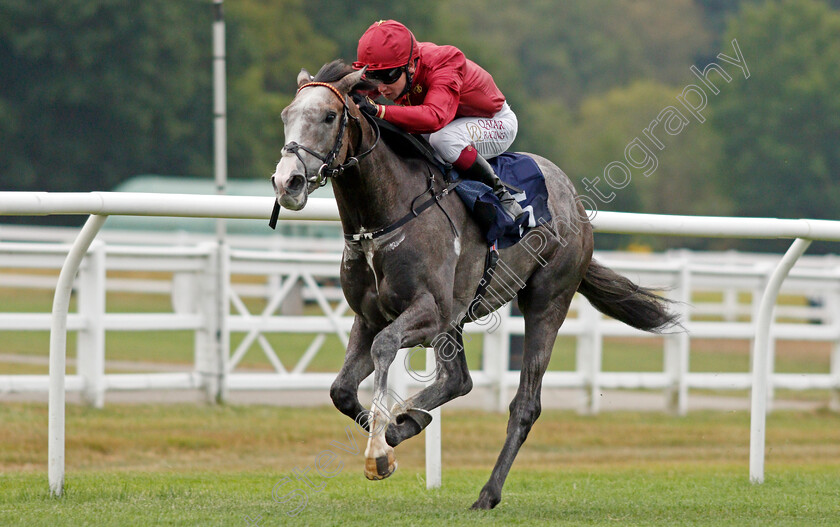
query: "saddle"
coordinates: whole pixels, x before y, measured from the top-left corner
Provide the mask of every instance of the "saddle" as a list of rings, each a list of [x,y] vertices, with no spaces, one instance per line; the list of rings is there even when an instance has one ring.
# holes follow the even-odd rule
[[[455,191],[470,211],[473,218],[479,226],[489,246],[495,245],[500,249],[515,245],[532,228],[541,223],[550,223],[551,217],[547,204],[547,193],[543,174],[534,160],[525,154],[513,153],[504,153],[488,161],[502,181],[510,187],[516,189],[514,196],[527,213],[516,223],[506,214],[502,212],[502,206],[490,187],[480,182],[461,178],[451,164],[441,162],[435,155],[435,151],[426,139],[419,135],[409,133],[383,119],[373,118],[379,126],[382,140],[401,157],[421,158],[440,170],[447,181],[456,183]]]

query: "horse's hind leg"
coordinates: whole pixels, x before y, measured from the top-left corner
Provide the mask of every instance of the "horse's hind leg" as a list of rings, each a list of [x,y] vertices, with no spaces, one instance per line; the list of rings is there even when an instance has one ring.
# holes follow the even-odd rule
[[[530,279],[530,285],[519,294],[519,303],[524,316],[525,326],[524,355],[518,390],[510,405],[510,415],[508,423],[506,440],[489,480],[482,489],[478,500],[472,505],[472,509],[491,509],[497,505],[501,498],[501,490],[513,462],[520,448],[541,411],[540,395],[543,377],[550,359],[557,332],[567,313],[569,305],[578,284],[574,283],[565,288],[558,296],[552,298],[546,291],[542,282],[552,279],[544,276],[539,280]]]

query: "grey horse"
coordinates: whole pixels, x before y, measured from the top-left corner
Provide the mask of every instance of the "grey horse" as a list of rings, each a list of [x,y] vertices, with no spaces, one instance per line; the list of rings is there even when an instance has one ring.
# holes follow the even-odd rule
[[[550,161],[531,154],[545,176],[552,222],[533,228],[519,244],[499,251],[499,265],[482,297],[474,300],[483,275],[488,248],[480,230],[461,201],[450,194],[441,172],[421,157],[399,155],[379,137],[378,129],[361,114],[348,95],[355,90],[372,88],[358,72],[337,60],[324,66],[313,79],[304,69],[298,77],[298,94],[282,113],[286,144],[271,180],[279,206],[298,211],[306,206],[308,194],[331,178],[346,241],[340,271],[342,290],[355,315],[344,363],[329,392],[336,408],[368,429],[364,474],[370,479],[386,479],[396,469],[395,446],[420,432],[432,420],[428,411],[470,391],[472,383],[463,351],[462,325],[488,315],[516,297],[525,322],[524,352],[519,387],[511,403],[506,440],[488,482],[484,486],[472,508],[491,509],[500,502],[502,486],[518,452],[541,411],[541,385],[557,334],[576,291],[581,293],[600,311],[641,330],[658,332],[678,323],[668,308],[668,301],[592,260],[593,237],[588,218],[568,177]],[[400,348],[435,347],[437,360],[435,382],[388,411],[385,404],[388,369]],[[374,376],[374,404],[369,412],[358,400],[358,386],[373,372]],[[428,195],[425,208],[416,204]]]

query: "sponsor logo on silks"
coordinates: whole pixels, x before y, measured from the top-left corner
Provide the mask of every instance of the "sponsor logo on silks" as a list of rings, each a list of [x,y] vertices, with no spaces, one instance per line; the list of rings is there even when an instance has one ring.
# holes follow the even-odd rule
[[[413,89],[414,93],[418,94],[422,93],[423,89],[424,88],[420,85],[416,85]]]
[[[466,124],[467,130],[472,141],[480,141],[483,135],[482,132],[476,124],[470,122]]]

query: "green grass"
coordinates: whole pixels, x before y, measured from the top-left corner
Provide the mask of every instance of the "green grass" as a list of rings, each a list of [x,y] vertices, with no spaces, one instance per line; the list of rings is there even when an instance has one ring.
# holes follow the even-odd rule
[[[836,525],[840,512],[840,416],[823,411],[773,413],[768,420],[766,483],[755,486],[748,482],[749,417],[745,412],[695,412],[682,419],[661,414],[615,413],[587,417],[559,411],[545,411],[533,429],[514,466],[497,509],[488,513],[467,510],[488,476],[505,436],[506,415],[470,411],[443,411],[444,488],[427,492],[424,485],[422,436],[397,447],[398,471],[385,482],[367,482],[362,475],[362,455],[337,451],[331,441],[347,442],[345,428],[352,423],[332,408],[295,409],[260,406],[109,405],[101,411],[75,405],[67,408],[68,436],[66,494],[60,500],[48,497],[46,474],[46,406],[39,404],[4,404],[0,412],[0,525],[247,525],[246,516],[266,525],[507,525]],[[309,468],[311,484],[324,489],[317,493],[300,482],[287,484],[279,497],[297,488],[306,492],[307,504],[296,516],[289,516],[302,502],[277,503],[271,496],[275,484]],[[339,455],[330,466],[338,474],[331,479],[317,475],[314,468],[319,453],[331,449]],[[360,450],[364,449],[361,433],[353,432]]]
[[[756,525],[800,525],[805,526],[836,525],[840,506],[837,476],[817,467],[781,470],[761,486],[750,485],[737,469],[694,469],[686,472],[676,468],[642,470],[582,470],[514,472],[508,480],[501,504],[493,511],[468,511],[487,474],[477,470],[444,470],[444,488],[426,491],[419,471],[381,482],[366,482],[361,475],[344,472],[329,480],[313,478],[313,484],[324,487],[322,491],[299,494],[288,502],[278,503],[272,498],[271,489],[280,479],[271,473],[220,474],[209,472],[140,474],[92,473],[77,477],[67,485],[67,495],[59,501],[48,497],[42,478],[26,475],[3,476],[0,481],[13,489],[0,495],[0,521],[7,525],[46,526],[200,525],[246,526],[254,522],[262,526],[287,525],[341,526],[352,525],[598,525]]]

